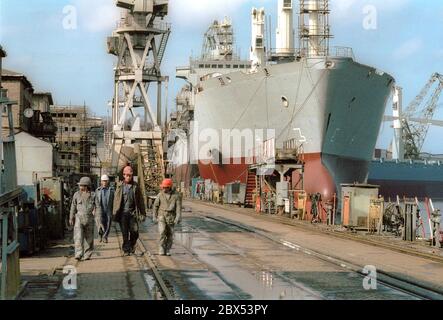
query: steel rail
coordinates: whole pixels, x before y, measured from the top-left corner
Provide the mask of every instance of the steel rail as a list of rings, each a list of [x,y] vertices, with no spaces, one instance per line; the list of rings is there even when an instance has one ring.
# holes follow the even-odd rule
[[[236,227],[255,234],[279,244],[290,248],[307,255],[315,257],[319,259],[352,271],[362,276],[366,277],[368,275],[363,273],[363,267],[359,266],[339,258],[324,254],[314,250],[305,248],[301,246],[282,239],[279,239],[265,232],[232,221],[228,221],[222,218],[196,213],[201,216],[215,221]],[[412,281],[398,277],[383,271],[377,269],[378,281],[386,286],[418,298],[428,300],[443,300],[443,293],[434,289],[421,284],[416,283]]]

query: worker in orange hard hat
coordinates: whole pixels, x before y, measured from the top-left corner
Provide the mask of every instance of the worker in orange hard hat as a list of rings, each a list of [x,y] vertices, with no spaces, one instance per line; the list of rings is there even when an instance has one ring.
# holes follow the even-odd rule
[[[136,253],[136,244],[139,237],[139,222],[144,222],[146,215],[146,211],[142,191],[140,187],[133,179],[134,173],[132,167],[128,166],[123,169],[123,181],[117,185],[114,198],[113,211],[114,220],[119,222],[122,231],[123,241],[122,250],[126,256]]]
[[[159,245],[159,255],[166,255],[170,256],[170,251],[172,247],[174,234],[174,227],[181,222],[182,212],[182,201],[181,196],[177,191],[173,189],[173,181],[170,179],[164,179],[161,185],[162,190],[157,197],[154,203],[153,214],[153,220],[159,224],[159,232],[160,236]]]
[[[173,187],[173,180],[171,179],[164,179],[161,185],[161,188],[164,189],[172,189]]]

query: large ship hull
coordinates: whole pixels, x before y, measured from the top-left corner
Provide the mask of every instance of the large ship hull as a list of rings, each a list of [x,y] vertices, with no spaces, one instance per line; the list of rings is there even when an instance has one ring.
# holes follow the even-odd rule
[[[421,200],[427,197],[436,200],[443,201],[443,166],[439,163],[408,162],[382,161],[378,160],[370,162],[369,175],[369,183],[380,186],[380,194],[387,199],[395,200],[398,195],[401,198],[406,197],[410,198],[417,197]]]
[[[248,146],[233,146],[232,154],[224,155],[223,147],[195,137],[209,130],[216,131],[223,137],[223,130],[275,130],[276,147],[281,148],[285,142],[294,139],[302,145],[306,164],[304,182],[307,193],[321,193],[325,199],[330,199],[339,189],[341,183],[366,182],[368,174],[369,163],[372,157],[386,105],[394,80],[390,75],[379,72],[373,68],[359,64],[348,58],[328,59],[328,64],[324,59],[303,59],[293,62],[269,66],[254,73],[235,72],[201,82],[199,90],[195,98],[195,120],[199,130],[192,132],[189,142],[191,146],[191,160],[199,164],[200,174],[205,179],[210,179],[222,185],[236,181],[246,182],[248,165],[246,160],[249,156],[252,148]],[[282,104],[282,97],[288,101],[287,107]],[[213,154],[217,154],[216,162]]]

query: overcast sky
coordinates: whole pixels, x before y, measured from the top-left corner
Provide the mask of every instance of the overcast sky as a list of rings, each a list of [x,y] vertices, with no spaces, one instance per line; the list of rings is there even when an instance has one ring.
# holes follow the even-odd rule
[[[107,115],[107,103],[112,99],[114,57],[106,53],[106,37],[111,34],[121,13],[114,5],[114,0],[0,0],[0,44],[9,52],[4,67],[27,74],[37,91],[51,91],[57,104],[88,104],[97,115]],[[333,45],[352,47],[357,60],[388,72],[396,78],[398,84],[404,88],[405,106],[415,97],[434,71],[443,73],[443,0],[331,0],[332,11],[331,23],[334,36]],[[170,109],[176,92],[183,84],[182,80],[174,80],[175,66],[186,65],[191,54],[198,55],[201,50],[203,34],[212,20],[228,16],[232,18],[235,30],[238,49],[246,58],[250,41],[250,11],[252,6],[265,7],[267,14],[271,14],[274,30],[276,23],[277,0],[171,0],[169,20],[173,29],[163,67],[164,73],[171,77]],[[432,128],[424,150],[443,154],[443,128]],[[63,23],[66,18],[67,6],[74,6],[77,12],[77,29],[65,29]],[[363,28],[368,16],[368,9],[375,8],[377,13],[377,29]],[[387,147],[393,132],[387,123],[382,130],[379,147]],[[443,119],[442,107],[435,118]]]

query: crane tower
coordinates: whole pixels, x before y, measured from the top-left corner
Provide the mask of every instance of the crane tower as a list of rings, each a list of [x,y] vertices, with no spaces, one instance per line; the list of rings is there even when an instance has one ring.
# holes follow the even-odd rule
[[[140,154],[145,161],[144,167],[148,171],[145,175],[146,180],[155,185],[162,179],[164,171],[161,123],[162,117],[162,85],[168,78],[163,76],[160,68],[165,52],[171,30],[170,25],[162,21],[168,13],[168,0],[116,0],[116,6],[125,10],[112,36],[108,38],[108,52],[118,58],[115,70],[115,82],[114,97],[112,103],[112,134],[111,158],[112,168],[115,172],[128,163],[134,163]],[[153,111],[151,99],[156,97],[157,103],[156,116]],[[149,94],[154,84],[157,88],[156,92]]]

